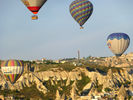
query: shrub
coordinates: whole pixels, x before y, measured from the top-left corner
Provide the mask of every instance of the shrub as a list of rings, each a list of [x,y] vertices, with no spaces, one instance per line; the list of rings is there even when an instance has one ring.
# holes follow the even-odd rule
[[[82,91],[84,86],[86,85],[91,81],[89,77],[87,75],[86,77],[84,73],[81,73],[82,80],[81,78],[81,80],[77,80],[77,88],[81,91]]]
[[[113,91],[111,89],[107,87],[107,88],[104,89],[106,93],[107,92]]]
[[[98,92],[102,92],[103,84],[99,84],[98,80],[96,78],[96,81],[94,87],[97,91]]]

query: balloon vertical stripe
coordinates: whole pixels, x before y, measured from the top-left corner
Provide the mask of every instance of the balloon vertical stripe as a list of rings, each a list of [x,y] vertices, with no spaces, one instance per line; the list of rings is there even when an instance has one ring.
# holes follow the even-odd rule
[[[12,62],[12,66],[14,66],[15,65],[13,59]]]
[[[20,66],[20,65],[19,61],[16,61],[17,65]]]
[[[9,80],[10,78],[11,83],[14,83],[12,82],[13,78],[12,80],[12,75],[13,74],[9,75]]]
[[[12,81],[13,83],[14,75],[14,74],[12,74]]]
[[[8,81],[9,81],[13,84],[17,81],[22,74],[24,70],[24,65],[22,61],[18,60],[6,60],[8,61],[4,61],[1,65],[1,70],[4,75]]]
[[[7,75],[8,80],[12,83],[11,79],[9,75]]]
[[[14,80],[16,81],[18,76],[18,74],[15,74]]]
[[[4,63],[6,63],[5,66],[9,66],[8,65],[9,60],[6,62]]]
[[[5,77],[8,82],[9,80],[7,75],[6,75],[3,76]]]

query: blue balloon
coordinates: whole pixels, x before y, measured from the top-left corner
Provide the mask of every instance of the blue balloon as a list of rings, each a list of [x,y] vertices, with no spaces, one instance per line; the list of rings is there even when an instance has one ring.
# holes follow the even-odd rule
[[[128,47],[130,43],[130,39],[128,35],[125,33],[113,33],[109,35],[107,39],[107,44],[109,48],[116,56],[120,56],[125,52]]]

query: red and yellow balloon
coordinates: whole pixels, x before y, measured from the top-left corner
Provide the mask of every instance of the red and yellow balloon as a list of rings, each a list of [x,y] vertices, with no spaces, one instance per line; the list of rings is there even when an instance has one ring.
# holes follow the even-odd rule
[[[38,18],[38,16],[34,14],[37,14],[38,13],[40,9],[47,0],[21,0],[24,4],[34,15],[32,16],[32,20],[37,20]]]

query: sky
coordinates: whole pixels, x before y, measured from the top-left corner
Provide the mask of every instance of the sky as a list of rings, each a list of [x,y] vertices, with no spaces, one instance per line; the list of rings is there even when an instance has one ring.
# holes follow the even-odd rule
[[[131,41],[129,47],[125,53],[133,52],[133,22],[132,17],[133,19],[133,13],[132,8],[133,0],[89,0],[92,2],[94,9],[92,14],[88,21],[83,25],[84,29],[80,29],[80,27],[76,21],[72,17],[69,11],[69,6],[73,0],[47,0],[47,1],[40,10],[38,14],[39,20],[31,20],[31,16],[33,15],[25,6],[20,0],[1,0],[0,7],[1,12],[0,17],[0,59],[5,60],[9,59],[13,59],[32,60],[45,58],[48,59],[52,59],[71,58],[76,57],[79,49],[81,57],[93,56],[100,57],[113,56],[113,54],[108,48],[106,44],[107,38],[109,34],[116,32],[123,32],[129,35]]]

